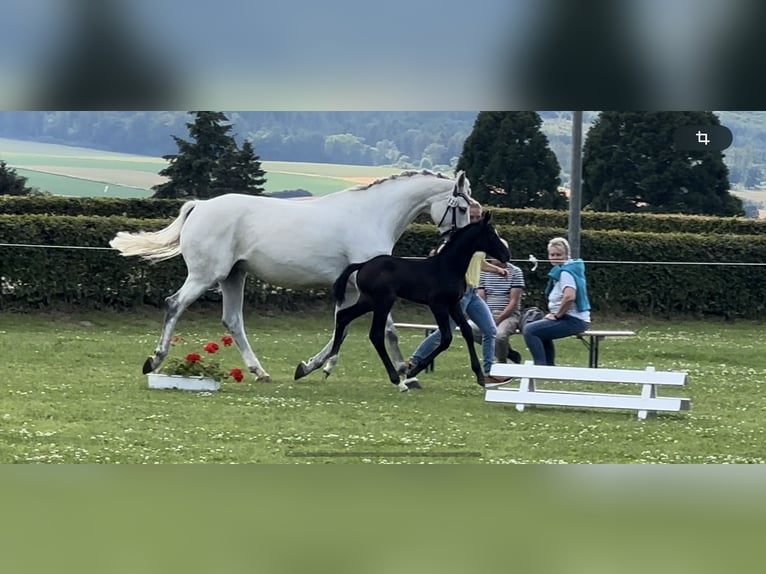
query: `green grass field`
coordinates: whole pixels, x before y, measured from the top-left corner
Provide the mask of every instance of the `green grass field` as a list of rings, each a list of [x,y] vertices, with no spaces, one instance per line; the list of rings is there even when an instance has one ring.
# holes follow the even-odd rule
[[[148,197],[152,195],[151,187],[163,180],[157,174],[167,164],[163,159],[59,145],[4,139],[0,138],[0,158],[28,180],[27,185],[58,195],[105,197]],[[317,197],[399,172],[400,168],[358,166],[292,162],[278,162],[262,161],[262,167],[267,173],[266,191],[271,192],[289,189],[305,189]],[[104,194],[106,183],[110,187]]]
[[[18,462],[173,463],[210,462],[267,463],[760,463],[766,461],[766,399],[762,389],[766,376],[766,346],[760,336],[762,325],[748,322],[687,321],[659,322],[640,319],[598,320],[601,328],[631,328],[639,334],[636,338],[607,340],[602,347],[601,366],[639,368],[652,364],[660,370],[688,370],[691,385],[677,393],[692,398],[692,411],[655,415],[639,422],[634,412],[540,407],[520,413],[511,405],[484,402],[482,389],[475,384],[461,339],[437,360],[436,372],[421,375],[424,390],[401,393],[387,381],[384,369],[366,337],[367,320],[359,320],[352,328],[334,374],[325,381],[319,372],[297,382],[291,379],[297,362],[317,352],[330,337],[331,313],[245,314],[251,342],[274,383],[226,382],[219,393],[149,390],[139,369],[156,344],[162,312],[148,309],[139,313],[3,315],[0,330],[4,359],[0,367],[3,392],[0,396],[0,463]],[[187,311],[176,332],[193,348],[222,335],[218,309]],[[586,365],[587,349],[573,337],[558,343],[560,364]],[[412,351],[422,337],[418,332],[400,332],[404,353]],[[425,320],[428,316],[419,309],[405,308],[394,315],[400,320]],[[224,367],[242,367],[238,353],[232,347],[223,351]],[[174,354],[184,354],[189,348],[174,348]],[[525,349],[517,337],[515,346]]]

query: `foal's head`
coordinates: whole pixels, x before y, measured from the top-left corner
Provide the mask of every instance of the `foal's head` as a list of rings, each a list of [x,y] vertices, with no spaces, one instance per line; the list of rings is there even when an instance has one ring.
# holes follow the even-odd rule
[[[510,261],[510,254],[508,249],[499,236],[491,223],[491,213],[485,212],[482,218],[478,221],[470,224],[463,228],[456,231],[452,238],[445,246],[443,251],[461,249],[470,249],[472,252],[481,251],[485,252],[488,256],[495,259],[504,264]]]

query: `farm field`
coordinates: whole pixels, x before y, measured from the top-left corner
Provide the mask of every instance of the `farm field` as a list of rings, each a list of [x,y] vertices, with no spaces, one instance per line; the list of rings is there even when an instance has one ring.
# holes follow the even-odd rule
[[[133,313],[43,314],[4,314],[0,323],[0,344],[5,351],[0,373],[4,389],[0,397],[0,463],[323,463],[346,464],[369,463],[763,463],[766,459],[766,397],[761,390],[766,379],[766,344],[760,336],[762,326],[756,322],[688,321],[666,322],[634,318],[599,320],[599,328],[631,328],[639,334],[636,338],[607,340],[602,346],[601,366],[639,368],[652,364],[660,370],[688,370],[691,384],[676,394],[693,400],[690,412],[654,415],[640,422],[634,412],[586,409],[536,408],[520,413],[511,405],[484,402],[482,389],[475,384],[461,339],[437,360],[436,371],[419,377],[425,389],[402,394],[386,380],[384,369],[366,336],[368,322],[362,318],[353,325],[333,375],[325,381],[319,371],[297,382],[291,380],[296,364],[319,350],[330,337],[331,312],[246,314],[246,325],[255,351],[276,382],[226,382],[218,393],[149,390],[139,369],[156,344],[163,312],[153,309]],[[171,351],[171,357],[198,349],[207,341],[220,339],[219,309],[193,309],[183,316],[175,333],[185,341]],[[587,349],[574,338],[558,343],[559,364],[586,365]],[[409,353],[422,338],[418,332],[399,332],[403,351]],[[395,311],[397,319],[424,320],[429,316],[417,307]],[[221,356],[227,368],[244,366],[234,348],[225,348]],[[521,339],[514,337],[514,346],[525,352]]]
[[[5,139],[0,138],[0,158],[21,175],[28,178],[28,185],[60,195],[107,197],[147,197],[151,195],[151,187],[164,181],[157,173],[167,164],[163,159],[66,146]],[[262,161],[262,167],[267,173],[266,191],[271,192],[289,189],[306,189],[314,195],[319,196],[400,172],[400,168],[358,166],[293,162],[278,162]]]

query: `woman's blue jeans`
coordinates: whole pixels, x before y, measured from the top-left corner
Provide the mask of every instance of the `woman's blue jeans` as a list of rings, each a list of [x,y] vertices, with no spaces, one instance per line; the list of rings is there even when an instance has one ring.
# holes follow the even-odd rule
[[[494,358],[494,350],[497,330],[493,316],[485,301],[479,297],[475,288],[468,287],[460,302],[461,309],[478,327],[482,333],[482,349],[483,369],[485,374],[489,374]],[[411,356],[412,360],[417,363],[421,363],[425,357],[435,350],[441,340],[439,331],[437,330],[424,339]],[[455,322],[450,318],[450,328],[453,332],[456,327]]]
[[[555,365],[555,349],[553,340],[581,333],[589,328],[590,323],[566,314],[563,318],[557,320],[541,319],[525,325],[523,332],[523,337],[536,365]]]

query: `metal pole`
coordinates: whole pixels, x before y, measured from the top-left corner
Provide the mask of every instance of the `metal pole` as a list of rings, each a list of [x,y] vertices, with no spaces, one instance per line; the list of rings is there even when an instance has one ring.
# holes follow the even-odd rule
[[[582,178],[582,111],[573,111],[572,139],[572,154],[570,180],[569,213],[568,226],[568,240],[570,244],[571,251],[570,256],[574,259],[580,257],[581,204]]]

